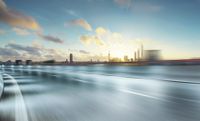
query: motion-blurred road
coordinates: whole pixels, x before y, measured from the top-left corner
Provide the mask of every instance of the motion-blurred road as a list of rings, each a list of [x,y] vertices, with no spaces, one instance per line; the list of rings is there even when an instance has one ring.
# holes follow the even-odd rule
[[[137,67],[125,65],[112,66],[106,65],[93,65],[89,66],[2,66],[1,71],[4,81],[4,92],[0,101],[0,121],[200,121],[200,66],[143,66]]]

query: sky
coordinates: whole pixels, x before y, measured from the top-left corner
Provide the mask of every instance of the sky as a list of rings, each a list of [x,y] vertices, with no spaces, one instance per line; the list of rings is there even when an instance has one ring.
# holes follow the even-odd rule
[[[26,60],[31,59],[36,61],[40,61],[54,59],[60,61],[64,60],[69,57],[69,53],[73,53],[75,60],[86,61],[91,59],[96,60],[106,60],[108,53],[109,51],[112,57],[118,57],[123,58],[126,54],[129,58],[133,58],[135,51],[143,44],[145,50],[157,49],[161,50],[163,59],[175,59],[198,58],[200,57],[200,33],[200,0],[0,0],[0,60],[2,61],[20,59]]]

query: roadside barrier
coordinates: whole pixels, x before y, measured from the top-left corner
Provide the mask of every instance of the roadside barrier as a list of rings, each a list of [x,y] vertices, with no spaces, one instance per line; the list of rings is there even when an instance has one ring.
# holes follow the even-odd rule
[[[4,89],[4,82],[3,82],[3,76],[2,76],[2,73],[0,72],[0,99],[3,93],[3,89]],[[1,71],[1,70],[0,70]]]

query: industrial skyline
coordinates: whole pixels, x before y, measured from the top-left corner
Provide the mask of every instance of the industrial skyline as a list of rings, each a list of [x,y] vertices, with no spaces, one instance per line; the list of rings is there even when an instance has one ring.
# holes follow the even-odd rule
[[[200,46],[200,0],[0,0],[0,121],[200,121]]]
[[[81,61],[87,61],[88,59],[99,60],[107,60],[107,57],[109,50],[113,57],[120,58],[127,56],[134,59],[135,57],[134,51],[137,51],[136,54],[140,53],[138,49],[143,42],[146,50],[162,50],[163,59],[180,59],[199,58],[200,48],[199,50],[200,40],[199,31],[200,26],[199,24],[200,18],[198,15],[200,10],[199,6],[200,4],[199,0],[182,0],[181,5],[179,0],[168,1],[164,0],[142,0],[144,1],[123,0],[59,0],[61,1],[53,0],[32,1],[20,0],[15,1],[11,0],[0,0],[0,53],[0,61],[24,59],[22,60],[27,60],[42,61],[51,59],[55,59],[59,61],[65,60],[67,54],[72,53],[76,55],[73,59]]]

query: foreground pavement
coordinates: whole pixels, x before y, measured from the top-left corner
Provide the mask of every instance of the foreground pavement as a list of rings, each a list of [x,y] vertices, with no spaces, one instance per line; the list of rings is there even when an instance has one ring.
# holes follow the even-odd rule
[[[137,67],[111,66],[113,67],[97,66],[77,66],[61,67],[41,66],[33,67],[29,66],[23,67],[8,67],[2,67],[1,73],[3,73],[4,85],[4,92],[0,101],[0,120],[3,121],[200,121],[200,88],[199,67]]]

